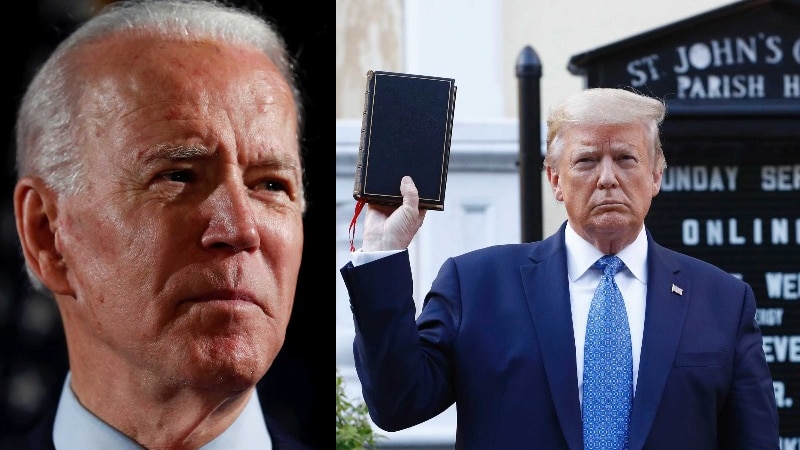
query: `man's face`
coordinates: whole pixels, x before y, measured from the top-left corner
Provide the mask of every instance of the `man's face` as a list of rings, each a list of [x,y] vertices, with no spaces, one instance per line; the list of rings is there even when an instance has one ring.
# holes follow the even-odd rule
[[[202,387],[233,386],[249,387],[264,375],[283,343],[293,302],[303,243],[301,163],[298,150],[295,104],[290,89],[273,65],[261,53],[207,43],[166,43],[142,39],[133,49],[120,50],[113,38],[87,51],[87,61],[92,61],[81,122],[86,128],[81,150],[87,164],[86,190],[60,203],[56,243],[63,256],[74,298],[65,317],[90,353],[105,355],[122,370],[136,369],[157,377]]]
[[[644,125],[635,124],[631,125],[588,125],[574,126],[565,132],[563,152],[559,160],[557,171],[548,170],[548,178],[557,200],[564,202],[570,224],[583,237],[605,251],[601,243],[615,242],[623,246],[633,241],[642,227],[653,197],[659,192],[662,172],[655,168],[650,151],[651,141]]]

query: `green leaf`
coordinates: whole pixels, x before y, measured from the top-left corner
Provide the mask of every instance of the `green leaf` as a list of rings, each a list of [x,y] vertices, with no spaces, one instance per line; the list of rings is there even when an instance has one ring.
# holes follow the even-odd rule
[[[374,432],[369,417],[368,409],[365,403],[348,398],[345,391],[344,381],[337,369],[336,374],[336,450],[359,450],[374,449],[377,441],[384,437]]]

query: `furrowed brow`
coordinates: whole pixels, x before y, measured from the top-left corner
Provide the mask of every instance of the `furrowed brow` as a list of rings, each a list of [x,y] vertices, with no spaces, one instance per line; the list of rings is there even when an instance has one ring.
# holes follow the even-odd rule
[[[143,158],[143,162],[150,163],[161,160],[176,160],[174,161],[208,158],[213,156],[213,153],[207,147],[189,146],[162,145],[154,151],[148,154]]]
[[[255,167],[267,168],[279,170],[288,170],[292,171],[300,169],[299,168],[296,160],[288,156],[278,155],[271,155],[268,157],[257,161],[252,165]]]

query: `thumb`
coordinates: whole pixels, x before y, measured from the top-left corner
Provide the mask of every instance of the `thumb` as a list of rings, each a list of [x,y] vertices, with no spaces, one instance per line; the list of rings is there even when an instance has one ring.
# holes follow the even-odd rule
[[[416,186],[411,177],[406,175],[402,177],[400,186],[400,190],[403,200],[403,206],[409,207],[413,210],[417,210],[419,203],[419,195]]]

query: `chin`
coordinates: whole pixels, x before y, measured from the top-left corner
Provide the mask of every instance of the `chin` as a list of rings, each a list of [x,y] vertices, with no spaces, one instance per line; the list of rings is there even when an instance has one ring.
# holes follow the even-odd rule
[[[270,345],[263,345],[270,339],[265,339],[261,345],[254,345],[250,342],[245,342],[239,337],[217,338],[214,342],[198,343],[186,362],[185,368],[185,378],[192,384],[199,387],[210,389],[220,389],[228,391],[241,391],[253,387],[264,376],[274,360],[280,348],[281,342]]]
[[[592,221],[595,227],[600,230],[617,231],[629,227],[633,220],[628,214],[620,213],[615,211],[610,212],[594,217]]]

